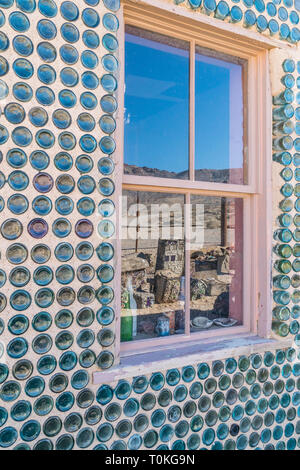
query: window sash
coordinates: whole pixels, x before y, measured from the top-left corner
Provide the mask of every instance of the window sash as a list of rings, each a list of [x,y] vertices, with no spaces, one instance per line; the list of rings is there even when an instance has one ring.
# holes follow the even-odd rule
[[[249,164],[248,147],[248,108],[247,104],[248,96],[248,65],[246,60],[239,57],[217,52],[200,46],[198,42],[189,38],[184,39],[189,45],[189,126],[189,169],[189,177],[185,180],[176,178],[172,179],[147,176],[128,175],[124,174],[123,182],[129,184],[154,184],[158,186],[166,186],[176,188],[212,190],[216,190],[228,192],[233,192],[252,193],[254,190],[249,181],[250,175],[248,171]],[[226,183],[222,184],[213,182],[199,181],[195,181],[195,157],[196,135],[196,54],[198,48],[208,57],[214,57],[228,62],[239,63],[242,67],[243,110],[243,169],[242,167],[244,183],[240,184]],[[177,38],[175,35],[171,35],[167,32],[160,32],[166,36]],[[230,162],[228,166],[229,173],[231,171]],[[129,32],[134,35],[134,30]],[[147,28],[137,28],[141,30]]]

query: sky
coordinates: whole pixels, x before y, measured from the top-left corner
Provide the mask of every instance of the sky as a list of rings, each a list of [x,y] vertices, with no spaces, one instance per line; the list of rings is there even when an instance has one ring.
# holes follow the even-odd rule
[[[181,48],[172,46],[126,33],[125,60],[125,163],[176,172],[186,171],[188,167],[189,141],[189,51]],[[196,53],[196,77],[195,104],[196,108],[195,131],[195,168],[223,169],[231,167],[238,168],[242,166],[242,97],[241,66]]]

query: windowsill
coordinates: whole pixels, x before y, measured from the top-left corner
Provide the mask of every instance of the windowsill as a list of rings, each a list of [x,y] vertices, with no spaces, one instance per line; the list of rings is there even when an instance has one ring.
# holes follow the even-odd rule
[[[193,365],[201,362],[205,362],[243,355],[248,355],[273,350],[289,348],[293,343],[293,337],[283,339],[263,338],[249,334],[247,336],[243,335],[218,341],[211,340],[191,343],[183,347],[173,347],[168,349],[122,357],[120,364],[107,371],[97,371],[93,373],[93,383],[98,384],[114,382],[121,379],[134,377],[140,375],[147,375],[153,372],[162,371],[173,368],[180,368],[187,365]]]

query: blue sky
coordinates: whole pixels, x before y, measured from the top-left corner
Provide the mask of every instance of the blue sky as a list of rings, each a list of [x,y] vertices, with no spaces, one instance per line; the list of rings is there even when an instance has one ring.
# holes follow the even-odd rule
[[[189,51],[174,47],[127,33],[125,51],[125,163],[178,172],[188,169],[189,121]],[[220,169],[232,167],[241,167],[242,157],[242,101],[241,66],[196,54],[196,160],[195,165],[196,169],[203,168]]]

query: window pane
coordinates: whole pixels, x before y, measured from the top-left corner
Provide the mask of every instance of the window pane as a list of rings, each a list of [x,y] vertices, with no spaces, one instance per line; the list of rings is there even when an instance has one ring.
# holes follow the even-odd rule
[[[232,198],[201,196],[191,196],[192,208],[192,236],[190,264],[191,274],[191,306],[191,332],[196,332],[202,329],[220,328],[243,324],[243,200],[238,198]]]
[[[189,125],[189,43],[162,35],[127,26],[125,40],[125,133],[124,170],[125,174],[188,179]]]
[[[185,323],[184,307],[185,285],[184,206],[184,196],[173,194],[168,194],[149,192],[124,191],[123,195],[122,246],[122,300],[121,323],[121,341],[126,341],[146,339],[184,333]]]
[[[196,52],[195,121],[195,181],[206,181],[220,183],[242,184],[247,182],[244,172],[244,127],[243,86],[243,61],[238,59],[233,62],[203,55],[202,49],[197,48]]]

